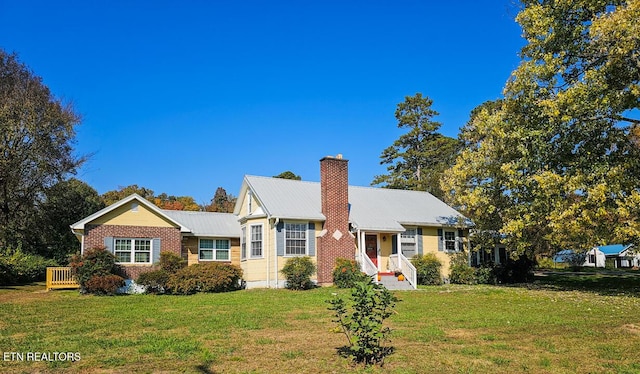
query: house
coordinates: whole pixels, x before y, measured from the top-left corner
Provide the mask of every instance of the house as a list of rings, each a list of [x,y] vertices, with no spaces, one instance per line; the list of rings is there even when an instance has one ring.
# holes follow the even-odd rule
[[[307,255],[316,262],[318,269],[315,281],[319,284],[331,284],[333,268],[337,258],[356,259],[368,275],[401,271],[415,289],[415,269],[408,258],[429,252],[434,253],[443,263],[443,274],[448,274],[449,254],[464,251],[468,246],[468,231],[472,223],[458,212],[427,192],[348,186],[348,161],[339,155],[320,159],[320,183],[245,175],[233,214],[161,210],[137,195],[132,195],[72,225],[72,229],[80,239],[82,250],[102,245],[114,253],[132,279],[152,266],[161,251],[172,251],[188,259],[190,264],[206,261],[230,262],[242,267],[247,287],[284,287],[284,278],[280,273],[288,258]]]
[[[133,194],[71,225],[72,230],[81,241],[81,253],[88,249],[102,247],[114,253],[117,260],[122,266],[128,278],[135,279],[142,273],[148,271],[159,259],[161,251],[170,251],[188,260],[188,265],[206,261],[224,261],[239,265],[240,228],[235,215],[223,213],[197,212],[162,210],[137,194]]]
[[[632,250],[633,246],[632,244],[625,245],[621,244],[598,246],[591,249],[586,253],[585,262],[583,266],[596,267],[605,267],[607,260],[612,261],[615,268],[627,268],[640,266],[640,254],[636,253]]]

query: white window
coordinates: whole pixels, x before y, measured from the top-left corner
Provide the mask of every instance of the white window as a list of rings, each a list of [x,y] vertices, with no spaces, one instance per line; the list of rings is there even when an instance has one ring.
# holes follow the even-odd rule
[[[307,223],[285,223],[285,255],[289,256],[302,255],[306,255],[307,239]]]
[[[263,257],[262,226],[261,224],[259,225],[252,225],[250,235],[251,233],[251,239],[250,243],[251,247],[251,257]]]
[[[242,260],[246,259],[247,252],[246,249],[246,226],[243,226],[241,229],[240,245],[241,247],[241,258]]]
[[[455,251],[457,250],[456,241],[456,236],[455,232],[451,231],[445,231],[444,234],[445,250],[450,251]]]
[[[206,261],[230,261],[230,241],[227,239],[199,239],[199,260]]]
[[[402,253],[410,253],[415,254],[416,248],[416,244],[417,232],[416,228],[406,228],[405,232],[401,233],[400,241]]]
[[[151,239],[116,238],[114,241],[114,254],[118,263],[136,263],[151,264]]]

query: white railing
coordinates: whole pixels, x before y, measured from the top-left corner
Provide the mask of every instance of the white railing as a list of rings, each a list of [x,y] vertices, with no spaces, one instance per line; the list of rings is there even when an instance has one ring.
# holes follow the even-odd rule
[[[406,279],[411,285],[414,289],[417,288],[417,273],[416,269],[413,265],[402,253],[397,253],[399,254],[394,254],[389,257],[389,268],[393,271],[400,270]]]
[[[417,287],[417,273],[416,269],[410,261],[399,251],[398,256],[400,261],[402,273],[412,286],[415,290]]]
[[[374,280],[377,281],[377,275],[378,271],[376,265],[372,262],[370,258],[363,253],[363,251],[360,251],[360,258],[361,270],[366,274],[369,276],[374,277]]]

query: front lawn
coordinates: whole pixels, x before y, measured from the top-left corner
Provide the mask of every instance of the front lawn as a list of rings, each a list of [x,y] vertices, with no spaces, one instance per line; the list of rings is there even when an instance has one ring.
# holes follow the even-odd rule
[[[532,285],[520,287],[466,286],[433,286],[410,292],[396,292],[401,301],[389,321],[394,332],[392,344],[397,351],[387,358],[384,368],[363,369],[336,355],[336,348],[345,344],[345,337],[336,333],[325,301],[337,289],[325,288],[300,292],[284,290],[252,290],[221,294],[199,294],[191,296],[163,296],[143,295],[108,297],[82,296],[76,291],[43,292],[39,287],[0,289],[0,348],[6,360],[8,352],[78,352],[81,358],[78,362],[0,361],[0,372],[109,372],[272,373],[277,372],[330,373],[354,372],[389,373],[511,373],[516,372],[549,373],[598,372],[640,373],[638,350],[640,343],[640,278],[617,294],[583,289],[568,281],[554,289],[548,277]]]

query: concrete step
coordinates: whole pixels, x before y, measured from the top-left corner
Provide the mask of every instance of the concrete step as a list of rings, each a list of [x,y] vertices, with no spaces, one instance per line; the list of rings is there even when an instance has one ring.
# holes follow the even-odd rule
[[[384,275],[380,274],[380,280],[378,283],[382,285],[389,290],[414,290],[414,287],[405,279],[404,281],[400,281],[393,275]]]

